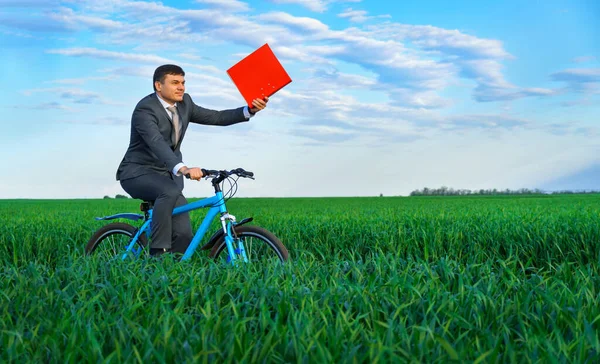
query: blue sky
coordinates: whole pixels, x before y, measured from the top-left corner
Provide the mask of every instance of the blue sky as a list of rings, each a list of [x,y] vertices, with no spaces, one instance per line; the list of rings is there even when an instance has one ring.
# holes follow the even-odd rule
[[[227,127],[191,126],[182,147],[186,164],[215,170],[242,167],[256,172],[257,180],[242,182],[237,196],[340,196],[405,195],[422,187],[485,188],[600,189],[600,119],[600,4],[596,1],[443,1],[397,2],[346,0],[269,0],[265,1],[213,0],[148,2],[123,0],[0,0],[1,72],[4,88],[0,90],[3,142],[0,148],[5,165],[0,174],[0,198],[64,198],[99,197],[123,193],[114,173],[128,145],[130,116],[136,103],[150,92],[153,69],[164,63],[177,63],[186,70],[187,91],[198,105],[216,110],[242,106],[244,102],[225,70],[258,47],[268,42],[294,81],[272,97],[268,107],[248,123]],[[204,196],[212,193],[208,183],[186,182],[186,196]]]

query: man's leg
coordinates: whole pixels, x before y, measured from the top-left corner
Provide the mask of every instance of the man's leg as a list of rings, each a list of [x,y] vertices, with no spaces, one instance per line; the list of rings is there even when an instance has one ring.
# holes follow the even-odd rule
[[[172,243],[172,211],[181,195],[181,191],[177,184],[169,177],[156,173],[152,173],[121,181],[121,185],[125,191],[134,198],[150,201],[154,201],[152,221],[152,227],[151,248],[160,248],[170,250]]]
[[[172,229],[173,233],[172,238],[173,243],[172,246],[172,251],[176,253],[184,254],[191,241],[193,237],[192,229],[189,214],[188,212],[173,216],[172,221]],[[180,193],[176,203],[176,207],[184,205],[188,203],[185,197]]]

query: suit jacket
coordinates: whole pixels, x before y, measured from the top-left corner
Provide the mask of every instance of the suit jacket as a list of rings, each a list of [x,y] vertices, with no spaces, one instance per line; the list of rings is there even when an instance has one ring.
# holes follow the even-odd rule
[[[177,145],[173,145],[172,139],[173,127],[170,116],[160,102],[155,92],[141,99],[136,106],[132,115],[131,124],[130,144],[118,168],[116,175],[116,180],[124,180],[155,172],[166,175],[172,175],[172,170],[177,164],[182,162],[182,155],[180,149],[181,143],[190,122],[200,124],[225,126],[249,120],[244,117],[243,108],[218,111],[203,108],[195,104],[186,92],[183,97],[183,101],[177,103],[177,110],[181,127],[181,133]],[[177,182],[183,189],[183,176],[177,177]]]

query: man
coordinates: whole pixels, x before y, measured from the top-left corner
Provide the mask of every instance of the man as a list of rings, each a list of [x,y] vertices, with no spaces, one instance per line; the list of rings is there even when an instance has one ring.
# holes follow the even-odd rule
[[[225,126],[247,121],[257,112],[265,108],[269,98],[253,100],[253,108],[244,107],[220,111],[206,109],[196,105],[185,91],[185,72],[177,65],[164,65],[156,68],[153,79],[154,93],[143,98],[135,107],[131,121],[131,132],[129,146],[117,170],[116,177],[125,191],[133,198],[154,202],[150,255],[159,255],[169,252],[184,254],[193,237],[189,213],[172,216],[173,208],[186,204],[187,200],[183,195],[183,176],[189,174],[191,179],[200,180],[203,176],[201,168],[187,166],[183,161],[180,147],[189,123]]]

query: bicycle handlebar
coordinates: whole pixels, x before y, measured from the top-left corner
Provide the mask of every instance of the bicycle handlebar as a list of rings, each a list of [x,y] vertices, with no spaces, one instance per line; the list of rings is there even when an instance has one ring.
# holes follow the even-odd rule
[[[211,177],[214,179],[216,178],[222,181],[224,179],[232,175],[236,175],[240,177],[249,178],[253,179],[254,173],[249,171],[244,170],[243,168],[239,168],[233,169],[229,171],[225,170],[210,170],[202,168],[201,170],[203,174],[203,178],[207,178]],[[191,175],[187,174],[184,176],[189,179]]]

